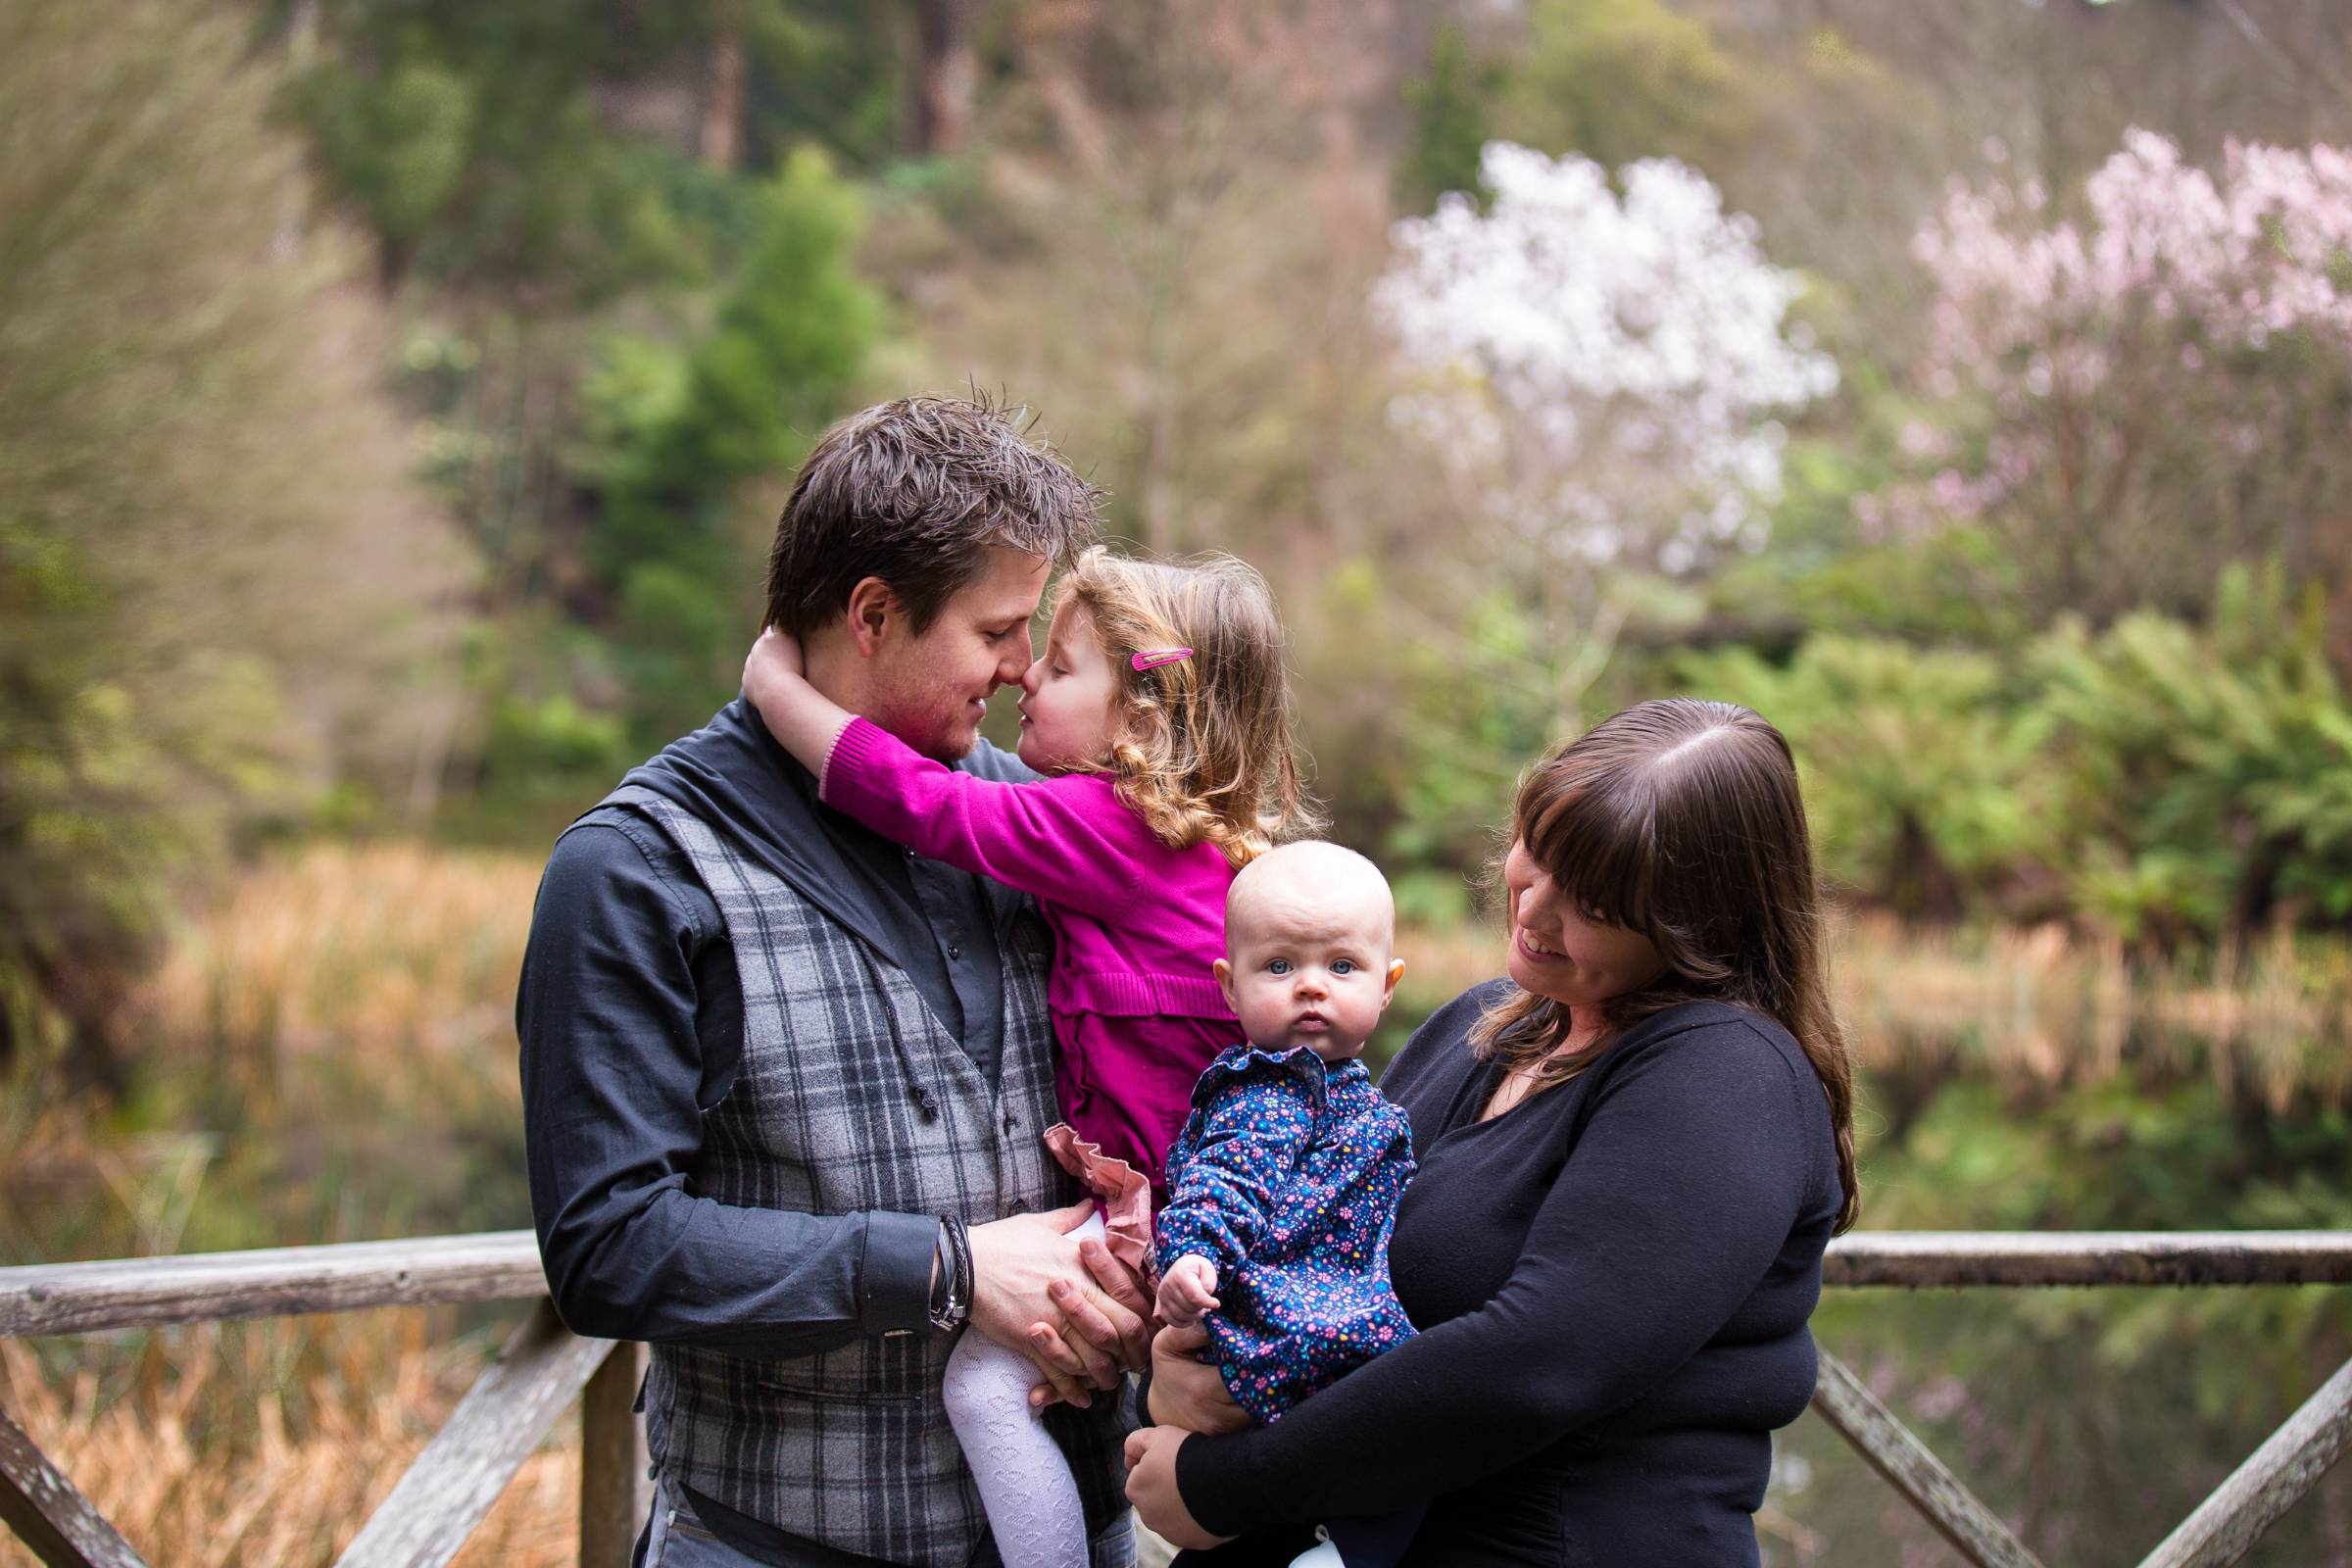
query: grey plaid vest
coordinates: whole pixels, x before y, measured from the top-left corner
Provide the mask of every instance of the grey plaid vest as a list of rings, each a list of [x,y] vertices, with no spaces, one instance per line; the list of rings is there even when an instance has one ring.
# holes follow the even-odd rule
[[[644,813],[677,845],[720,908],[735,954],[744,1005],[743,1054],[731,1092],[708,1113],[690,1190],[723,1203],[834,1214],[873,1209],[957,1215],[974,1224],[1074,1201],[1078,1191],[1046,1152],[1039,1135],[1056,1120],[1046,996],[1052,938],[1028,902],[999,931],[1004,970],[1004,1061],[997,1091],[932,1014],[906,974],[707,824],[658,794],[626,787],[609,799]],[[655,1345],[644,1395],[650,1451],[658,1468],[728,1507],[827,1546],[915,1568],[965,1568],[985,1529],[985,1514],[944,1409],[941,1387],[952,1337],[925,1334],[869,1338],[814,1356],[775,1360],[687,1347]],[[1047,1416],[1075,1472],[1093,1533],[1125,1511],[1113,1400],[1098,1400],[1090,1412],[1058,1407]],[[1095,1568],[1129,1561],[1124,1531]]]

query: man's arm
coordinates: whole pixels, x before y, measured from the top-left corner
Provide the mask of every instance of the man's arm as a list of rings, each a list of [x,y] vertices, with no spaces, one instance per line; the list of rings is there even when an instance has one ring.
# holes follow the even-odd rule
[[[677,1343],[772,1357],[809,1355],[870,1334],[926,1328],[937,1219],[876,1211],[832,1217],[728,1205],[690,1193],[686,1176],[701,1142],[705,1062],[697,1026],[696,952],[710,939],[619,827],[589,822],[560,839],[541,885],[516,1005],[532,1204],[552,1296],[566,1324],[595,1337]]]
[[[705,931],[624,830],[587,822],[561,839],[542,882],[517,999],[527,1159],[544,1267],[559,1313],[573,1330],[596,1337],[685,1344],[773,1358],[809,1355],[872,1334],[927,1329],[938,1229],[935,1216],[874,1211],[833,1216],[723,1204],[686,1190],[706,1105],[723,1098],[727,1082],[705,1084],[696,956],[717,933]],[[997,1339],[1018,1345],[1020,1327],[1044,1320],[1091,1342],[1087,1367],[1103,1387],[1116,1379],[1111,1357],[1136,1359],[1145,1341],[1140,1316],[1078,1262],[1078,1246],[1055,1224],[1065,1216],[1022,1215],[974,1228],[975,1322]],[[1086,1311],[1066,1310],[1050,1295],[1054,1281],[1079,1281]],[[1044,1371],[1070,1397],[1078,1386],[1058,1365]],[[731,958],[707,983],[736,985]]]

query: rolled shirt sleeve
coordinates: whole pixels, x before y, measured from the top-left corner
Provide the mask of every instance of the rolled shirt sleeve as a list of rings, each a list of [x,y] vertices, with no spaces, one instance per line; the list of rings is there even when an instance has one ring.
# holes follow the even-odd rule
[[[698,912],[650,862],[645,845],[613,821],[589,818],[560,839],[540,887],[516,1003],[526,1152],[536,1228],[552,1297],[564,1323],[586,1336],[688,1345],[772,1358],[810,1355],[873,1334],[927,1327],[937,1218],[881,1211],[824,1215],[724,1204],[693,1193],[688,1176],[701,1143],[703,1113],[732,1086],[742,1010],[738,981],[713,909]]]

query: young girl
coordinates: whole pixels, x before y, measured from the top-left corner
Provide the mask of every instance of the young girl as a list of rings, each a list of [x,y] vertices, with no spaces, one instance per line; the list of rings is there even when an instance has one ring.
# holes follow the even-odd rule
[[[1020,785],[981,780],[920,757],[881,728],[837,707],[803,679],[797,643],[770,631],[746,662],[745,691],[779,743],[818,775],[823,802],[910,850],[1035,895],[1057,942],[1048,1000],[1057,1040],[1056,1086],[1065,1123],[1046,1135],[1057,1157],[1104,1200],[1111,1252],[1142,1272],[1151,1270],[1151,1199],[1165,1200],[1165,1153],[1190,1111],[1194,1084],[1238,1029],[1212,971],[1225,953],[1225,897],[1238,869],[1309,817],[1296,764],[1280,622],[1262,578],[1228,556],[1163,564],[1120,559],[1099,548],[1085,554],[1060,582],[1046,649],[1022,680],[1020,759],[1046,778]],[[949,1361],[945,1398],[1007,1568],[1067,1568],[1087,1561],[1082,1511],[1064,1460],[1028,1409],[1035,1369],[1026,1356],[965,1332]]]

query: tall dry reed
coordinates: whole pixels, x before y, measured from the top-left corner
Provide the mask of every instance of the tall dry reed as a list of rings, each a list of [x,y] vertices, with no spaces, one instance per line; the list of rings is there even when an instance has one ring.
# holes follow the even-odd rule
[[[203,1070],[253,1109],[283,1101],[288,1110],[313,1109],[324,1099],[355,1096],[390,1116],[428,1112],[451,1094],[514,1093],[512,1006],[542,862],[529,857],[392,843],[315,847],[253,868],[187,923],[134,1004],[135,1023],[155,1071]]]
[[[1841,914],[1833,921],[1833,984],[1864,1070],[1916,1067],[1923,1056],[1943,1057],[2010,1084],[2096,1081],[2124,1073],[2209,1073],[2224,1091],[2282,1108],[2300,1095],[2336,1104],[2352,1099],[2352,1055],[2340,1044],[2352,1035],[2352,947],[2281,932],[2249,949],[2163,962],[2133,961],[2118,943],[2082,939],[2057,926],[1969,931],[1925,930],[1882,916]],[[1407,961],[1407,1000],[1430,1005],[1500,971],[1499,939],[1477,927],[1400,931],[1397,951]]]
[[[216,1568],[321,1568],[335,1559],[447,1417],[485,1360],[478,1349],[433,1347],[416,1332],[423,1314],[411,1312],[158,1332],[126,1382],[87,1365],[60,1374],[24,1343],[0,1341],[0,1403],[149,1562]],[[456,1560],[466,1568],[551,1568],[576,1561],[579,1460],[575,1418],[565,1419],[551,1446],[533,1453]],[[35,1568],[31,1552],[0,1532],[0,1568]]]

